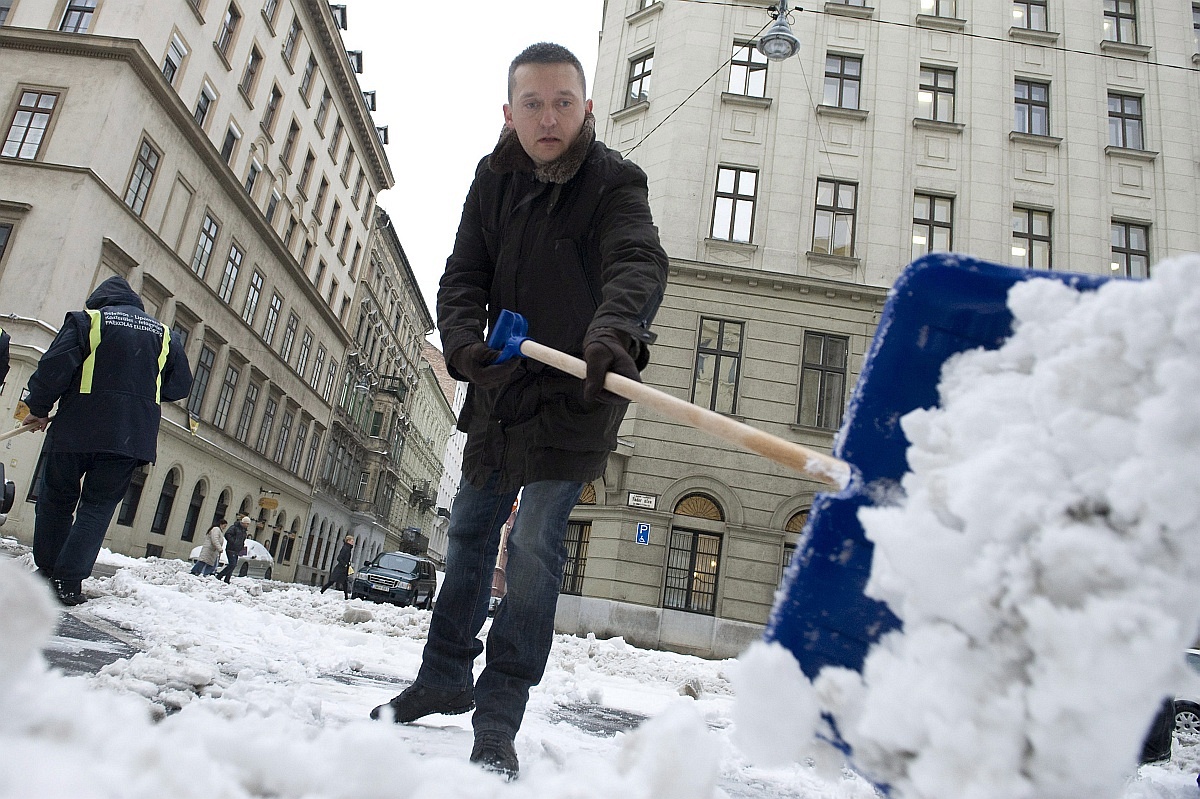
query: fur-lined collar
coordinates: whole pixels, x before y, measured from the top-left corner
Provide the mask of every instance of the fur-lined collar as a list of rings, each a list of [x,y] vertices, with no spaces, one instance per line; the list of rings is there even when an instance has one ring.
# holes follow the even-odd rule
[[[595,138],[595,118],[589,111],[585,116],[583,125],[577,138],[563,154],[554,161],[538,167],[524,150],[514,130],[505,126],[489,160],[489,169],[498,174],[521,171],[533,173],[537,180],[546,183],[564,184],[573,178],[582,165]]]

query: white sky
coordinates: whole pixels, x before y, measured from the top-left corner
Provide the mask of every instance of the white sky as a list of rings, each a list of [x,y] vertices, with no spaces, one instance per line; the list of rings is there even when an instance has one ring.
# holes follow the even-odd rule
[[[904,501],[861,514],[875,549],[868,593],[891,606],[906,625],[871,649],[862,674],[828,667],[810,684],[785,649],[758,644],[736,661],[712,661],[574,636],[556,636],[542,684],[534,688],[517,744],[522,778],[510,785],[469,765],[470,717],[430,717],[410,726],[368,721],[367,713],[416,675],[431,612],[374,605],[302,585],[191,577],[183,561],[103,556],[120,567],[115,576],[84,581],[90,600],[71,614],[111,626],[140,650],[87,677],[65,677],[40,658],[60,613],[26,555],[0,562],[0,799],[251,799],[355,799],[390,796],[466,799],[874,799],[874,789],[817,739],[827,711],[854,748],[855,767],[901,790],[904,799],[1195,799],[1200,742],[1178,739],[1168,764],[1136,767],[1141,741],[1163,695],[1200,697],[1200,682],[1181,657],[1200,627],[1200,416],[1200,255],[1156,266],[1152,281],[1115,281],[1080,296],[1056,280],[1029,280],[1009,295],[1018,330],[1000,351],[965,353],[949,362],[939,385],[942,407],[908,414],[900,421],[911,443]],[[613,708],[650,717],[638,730],[610,737],[591,734],[559,718],[567,706]],[[700,686],[696,699],[680,693],[688,681]]]
[[[348,30],[342,34],[349,50],[363,49],[364,73],[358,77],[363,90],[377,92],[376,124],[389,126],[390,143],[386,148],[397,186],[381,195],[380,204],[391,216],[431,313],[436,316],[435,299],[437,284],[452,246],[462,207],[477,161],[492,150],[503,124],[502,107],[506,99],[508,64],[524,47],[538,41],[552,41],[564,45],[578,56],[586,71],[590,96],[601,24],[602,0],[508,0],[480,3],[419,2],[384,0],[341,0],[348,5]]]

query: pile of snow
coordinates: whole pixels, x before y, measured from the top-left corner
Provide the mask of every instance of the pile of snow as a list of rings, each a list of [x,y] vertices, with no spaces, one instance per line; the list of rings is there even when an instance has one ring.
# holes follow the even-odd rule
[[[910,412],[901,422],[911,445],[900,505],[864,509],[859,516],[876,549],[867,594],[887,603],[905,625],[874,646],[861,673],[826,668],[811,685],[779,647],[761,646],[746,659],[739,687],[750,718],[765,719],[774,693],[787,721],[747,729],[744,743],[761,759],[774,762],[807,754],[823,764],[841,759],[813,738],[829,732],[819,714],[832,713],[859,769],[908,798],[1035,799],[1119,797],[1136,768],[1143,738],[1165,695],[1200,691],[1182,656],[1200,627],[1200,256],[1160,263],[1149,282],[1111,281],[1095,292],[1078,293],[1057,280],[1019,282],[1008,295],[1017,326],[1000,350],[963,352],[946,363],[940,385],[940,408]],[[1191,797],[1197,788],[1191,774],[1168,779]],[[755,689],[770,678],[785,691]]]

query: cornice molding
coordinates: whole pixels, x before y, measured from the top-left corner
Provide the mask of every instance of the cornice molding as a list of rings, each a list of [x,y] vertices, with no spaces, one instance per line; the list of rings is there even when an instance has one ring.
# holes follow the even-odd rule
[[[714,280],[727,284],[738,283],[765,293],[769,290],[777,292],[786,291],[796,294],[824,296],[828,298],[838,297],[881,307],[890,291],[890,286],[874,286],[807,276],[779,273],[709,262],[672,258],[670,260],[669,273],[671,278],[685,278],[698,284]],[[848,259],[858,263],[861,259]]]

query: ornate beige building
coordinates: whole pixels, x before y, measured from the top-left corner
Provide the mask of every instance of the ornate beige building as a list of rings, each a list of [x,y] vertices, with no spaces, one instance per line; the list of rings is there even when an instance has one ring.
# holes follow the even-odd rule
[[[359,362],[353,359],[356,287],[369,259],[376,198],[394,179],[355,73],[362,53],[346,53],[338,27],[345,9],[314,0],[190,0],[166,5],[156,0],[4,0],[0,5],[0,270],[0,323],[12,334],[13,368],[0,396],[0,412],[11,416],[25,382],[67,311],[80,308],[90,289],[111,274],[125,275],[155,315],[184,337],[196,380],[189,400],[164,407],[157,462],[141,471],[112,524],[105,546],[127,554],[185,558],[215,517],[249,513],[258,520],[255,536],[276,554],[276,578],[291,579],[303,557],[321,571],[332,555],[309,548],[313,498],[331,431],[343,422],[335,408]],[[28,434],[4,443],[8,472],[20,493],[6,529],[30,540],[40,439]],[[427,314],[412,324],[418,334],[430,327]]]
[[[593,94],[600,137],[639,163],[650,176],[650,201],[671,261],[670,284],[655,326],[659,339],[643,379],[654,386],[807,446],[829,450],[887,292],[903,265],[926,251],[952,250],[1014,265],[1143,277],[1154,260],[1200,248],[1199,138],[1200,3],[1139,0],[907,0],[870,6],[863,0],[818,3],[790,16],[801,52],[787,61],[769,62],[752,47],[772,20],[760,2],[607,1]],[[624,636],[631,642],[716,656],[733,656],[760,633],[818,485],[634,405],[607,474],[575,511],[558,622],[560,630]]]

